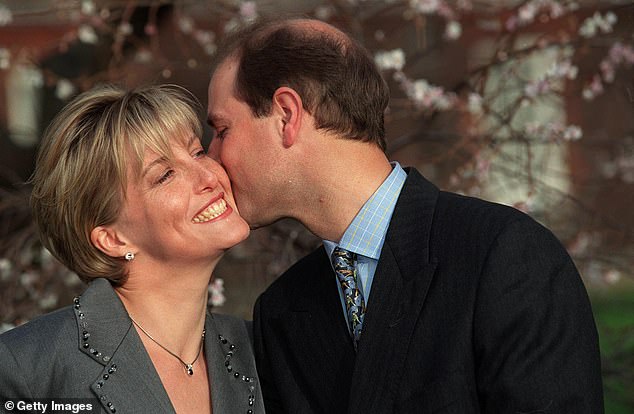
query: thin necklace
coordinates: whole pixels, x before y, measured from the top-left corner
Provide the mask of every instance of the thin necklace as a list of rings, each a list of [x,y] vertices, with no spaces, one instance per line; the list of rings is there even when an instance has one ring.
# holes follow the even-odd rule
[[[203,347],[205,335],[205,329],[203,329],[201,339],[201,343],[197,354],[195,359],[191,363],[187,363],[176,354],[171,351],[161,344],[156,340],[140,325],[130,316],[131,321],[151,340],[160,347],[178,360],[182,364],[188,375],[193,376],[193,366],[196,362],[200,356]]]

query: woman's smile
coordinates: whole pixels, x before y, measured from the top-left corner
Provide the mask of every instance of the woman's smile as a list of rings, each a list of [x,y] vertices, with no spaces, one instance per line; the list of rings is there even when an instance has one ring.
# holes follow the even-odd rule
[[[192,222],[197,223],[205,223],[219,219],[229,215],[232,211],[231,207],[227,203],[224,199],[224,193],[221,193],[216,197],[192,219]]]

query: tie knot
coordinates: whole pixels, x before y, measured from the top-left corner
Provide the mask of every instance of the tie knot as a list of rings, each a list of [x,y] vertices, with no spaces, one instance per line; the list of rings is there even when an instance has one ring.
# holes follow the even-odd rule
[[[347,270],[350,268],[354,268],[354,263],[356,259],[356,254],[353,252],[344,249],[340,247],[336,247],[333,252],[331,257],[333,265],[336,271],[341,270]]]

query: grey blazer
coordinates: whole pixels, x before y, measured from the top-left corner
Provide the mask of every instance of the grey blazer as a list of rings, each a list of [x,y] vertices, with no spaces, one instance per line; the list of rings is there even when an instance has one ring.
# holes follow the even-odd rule
[[[0,398],[97,398],[105,413],[175,413],[174,409],[155,369],[123,305],[106,279],[95,279],[80,298],[76,298],[73,305],[43,316],[0,335]],[[205,351],[212,394],[213,414],[236,413],[263,413],[264,409],[252,351],[250,325],[239,319],[227,315],[208,314],[206,321]]]

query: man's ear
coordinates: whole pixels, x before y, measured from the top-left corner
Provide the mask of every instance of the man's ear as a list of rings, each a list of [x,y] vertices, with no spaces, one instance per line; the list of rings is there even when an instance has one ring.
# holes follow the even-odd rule
[[[273,110],[276,115],[280,117],[280,129],[283,140],[283,145],[288,148],[292,146],[297,140],[304,111],[301,98],[295,90],[289,87],[280,87],[274,92],[273,99]]]
[[[92,244],[102,252],[111,257],[124,257],[126,253],[133,250],[120,236],[114,228],[107,226],[96,226],[91,232],[90,236]]]

